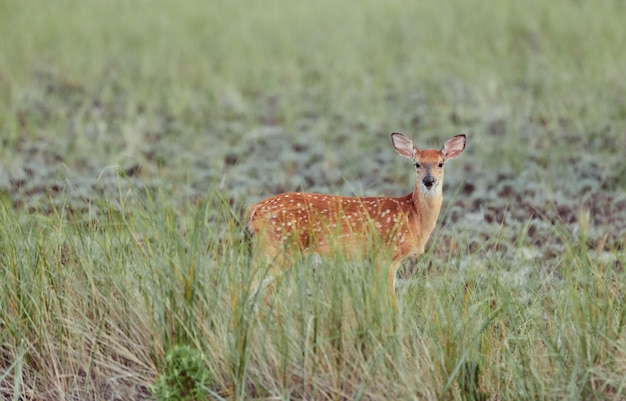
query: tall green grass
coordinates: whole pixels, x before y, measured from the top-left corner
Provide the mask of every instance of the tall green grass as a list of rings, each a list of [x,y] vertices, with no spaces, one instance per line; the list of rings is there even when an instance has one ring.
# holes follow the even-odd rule
[[[282,276],[268,303],[251,290],[249,248],[236,218],[240,213],[217,197],[209,197],[181,212],[168,206],[162,193],[127,210],[112,208],[105,200],[99,207],[99,220],[87,222],[56,214],[34,218],[13,209],[3,201],[0,217],[2,257],[2,295],[1,299],[3,390],[6,397],[109,399],[115,393],[125,398],[146,397],[154,386],[167,351],[180,344],[190,344],[201,356],[212,380],[204,390],[208,398],[354,399],[540,399],[566,398],[607,399],[623,394],[626,374],[623,297],[625,285],[622,254],[612,253],[613,264],[600,263],[582,239],[560,230],[554,234],[570,245],[560,258],[555,269],[546,269],[541,260],[456,254],[445,258],[427,256],[419,263],[433,270],[421,270],[401,286],[396,310],[388,302],[386,282],[375,266],[341,259],[325,260],[315,268],[307,259]]]

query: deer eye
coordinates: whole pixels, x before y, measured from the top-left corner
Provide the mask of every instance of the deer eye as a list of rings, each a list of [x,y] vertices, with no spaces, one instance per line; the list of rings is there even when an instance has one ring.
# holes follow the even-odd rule
[[[443,168],[444,167],[444,163],[442,162],[441,161],[438,165],[438,168]]]
[[[418,169],[422,166],[418,163],[413,164],[416,166],[414,167]]]

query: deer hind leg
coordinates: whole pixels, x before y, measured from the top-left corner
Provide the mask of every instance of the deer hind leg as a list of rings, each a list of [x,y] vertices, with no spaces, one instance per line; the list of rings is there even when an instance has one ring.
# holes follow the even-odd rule
[[[266,238],[256,238],[253,244],[253,254],[251,266],[249,271],[248,284],[249,295],[251,299],[261,295],[268,304],[274,289],[274,282],[283,267],[284,261],[284,254],[276,244]]]
[[[250,288],[251,296],[255,297],[260,294],[267,305],[271,304],[274,293],[283,275],[289,271],[294,264],[297,264],[302,256],[302,244],[297,241],[295,237],[277,238],[274,236],[258,235],[253,244],[254,245],[252,267],[250,271],[251,279]]]

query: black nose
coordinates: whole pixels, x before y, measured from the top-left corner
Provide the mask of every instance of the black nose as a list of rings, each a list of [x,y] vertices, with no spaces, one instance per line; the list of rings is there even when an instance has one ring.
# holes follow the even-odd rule
[[[423,184],[428,188],[432,187],[434,185],[435,181],[434,177],[430,175],[428,175],[423,178]]]

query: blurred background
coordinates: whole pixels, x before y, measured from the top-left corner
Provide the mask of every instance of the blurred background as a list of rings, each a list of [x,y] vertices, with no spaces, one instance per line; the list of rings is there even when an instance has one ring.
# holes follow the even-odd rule
[[[591,227],[589,242],[599,248],[623,246],[626,236],[626,74],[626,3],[615,0],[580,1],[570,0],[517,2],[364,0],[358,2],[220,1],[10,1],[0,2],[0,193],[20,209],[42,213],[62,206],[81,214],[103,196],[117,201],[130,188],[168,193],[174,205],[192,204],[213,191],[220,191],[237,209],[274,193],[297,190],[319,191],[345,195],[404,195],[412,189],[413,167],[395,154],[388,135],[398,130],[413,138],[419,147],[438,147],[452,135],[467,133],[468,151],[447,166],[443,228],[453,221],[456,232],[465,233],[468,246],[490,240],[502,227],[513,242],[523,231],[539,245],[554,222]]]

